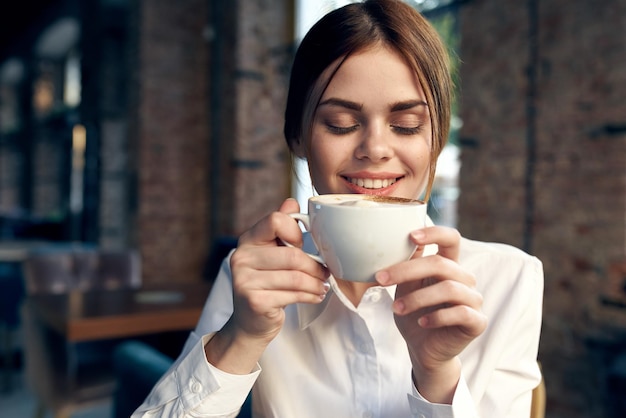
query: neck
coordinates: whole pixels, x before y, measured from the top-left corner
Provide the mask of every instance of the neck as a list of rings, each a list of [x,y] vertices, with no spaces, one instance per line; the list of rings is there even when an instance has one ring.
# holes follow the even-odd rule
[[[378,284],[374,282],[356,282],[348,281],[340,279],[335,279],[341,291],[352,304],[357,308],[366,291],[371,287],[377,286]]]

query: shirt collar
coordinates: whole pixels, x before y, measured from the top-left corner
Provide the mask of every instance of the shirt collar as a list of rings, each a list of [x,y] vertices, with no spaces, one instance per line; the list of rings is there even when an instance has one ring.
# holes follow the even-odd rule
[[[343,305],[351,311],[356,311],[356,309],[341,292],[336,282],[335,278],[331,276],[329,280],[331,287],[327,294],[325,300],[318,304],[297,304],[297,310],[300,329],[303,330],[312,324],[326,309],[332,299],[335,298]],[[383,287],[388,293],[392,300],[395,298],[396,286],[394,285]]]

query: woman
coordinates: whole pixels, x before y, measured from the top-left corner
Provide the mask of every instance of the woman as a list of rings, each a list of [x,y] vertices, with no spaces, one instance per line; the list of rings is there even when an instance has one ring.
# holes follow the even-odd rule
[[[410,235],[419,249],[411,259],[376,273],[377,283],[355,283],[336,279],[301,250],[310,244],[288,213],[299,212],[298,204],[291,198],[240,237],[238,247],[223,265],[197,327],[188,340],[180,357],[133,416],[236,416],[249,391],[253,390],[253,409],[256,416],[289,417],[529,417],[531,391],[541,380],[536,360],[540,329],[543,276],[539,260],[509,246],[466,240],[454,229],[431,225]],[[418,12],[397,0],[371,0],[343,7],[322,18],[304,38],[295,57],[286,112],[285,137],[293,153],[309,162],[311,178],[318,193],[363,193],[414,198],[429,195],[434,176],[436,160],[447,139],[452,88],[445,49],[435,31]],[[282,241],[294,243],[296,248],[280,245]]]

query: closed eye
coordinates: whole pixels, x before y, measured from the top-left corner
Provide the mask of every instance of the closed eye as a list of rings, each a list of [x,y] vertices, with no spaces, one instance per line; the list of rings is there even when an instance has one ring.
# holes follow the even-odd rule
[[[326,126],[327,130],[331,133],[337,135],[346,135],[351,133],[355,131],[359,128],[359,124],[357,124],[349,126],[337,126],[330,124],[327,123]]]
[[[423,125],[408,127],[403,126],[391,125],[392,130],[401,135],[414,135],[418,134],[422,131]]]

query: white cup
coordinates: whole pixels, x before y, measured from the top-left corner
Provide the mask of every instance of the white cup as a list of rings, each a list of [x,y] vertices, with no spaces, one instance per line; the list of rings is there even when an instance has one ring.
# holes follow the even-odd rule
[[[424,227],[425,223],[427,204],[418,200],[357,194],[330,194],[312,197],[308,201],[308,214],[291,214],[292,217],[302,222],[311,235],[319,254],[308,254],[321,263],[326,265],[335,278],[359,282],[375,282],[374,273],[390,266],[409,259],[416,248],[409,238],[410,232]]]

